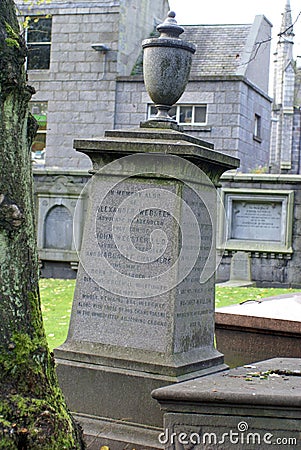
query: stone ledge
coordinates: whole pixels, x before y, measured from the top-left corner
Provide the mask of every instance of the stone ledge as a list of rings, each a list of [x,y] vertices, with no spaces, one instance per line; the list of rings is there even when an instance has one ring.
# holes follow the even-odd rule
[[[165,445],[165,450],[176,450],[180,448],[191,448],[225,450],[245,449],[256,450],[269,450],[273,444],[281,448],[300,448],[301,392],[300,387],[301,365],[301,359],[275,358],[231,370],[221,375],[212,375],[201,380],[197,379],[155,390],[152,394],[160,403],[161,407],[164,411],[164,431],[159,437],[159,441]]]
[[[301,184],[301,175],[276,174],[263,174],[245,173],[241,173],[234,171],[229,171],[224,173],[221,178],[221,182],[232,182],[230,181],[239,182],[256,182],[277,183],[292,183]]]
[[[241,414],[238,408],[247,407],[245,413],[249,415],[259,415],[258,407],[265,407],[264,416],[276,417],[280,414],[277,408],[282,408],[281,415],[286,416],[285,409],[301,419],[301,391],[300,387],[301,367],[301,358],[275,358],[247,366],[239,367],[220,374],[204,377],[158,389],[152,392],[153,398],[157,399],[164,410],[197,412],[208,411],[208,408],[218,410],[220,414],[228,415],[231,409],[232,414]]]

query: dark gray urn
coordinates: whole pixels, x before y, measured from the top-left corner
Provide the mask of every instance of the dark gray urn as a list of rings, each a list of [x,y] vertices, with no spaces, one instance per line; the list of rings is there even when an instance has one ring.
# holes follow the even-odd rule
[[[171,107],[177,102],[183,93],[187,84],[191,67],[192,57],[196,49],[194,44],[186,42],[179,38],[179,35],[183,33],[184,29],[178,25],[175,19],[175,13],[170,11],[167,18],[162,24],[158,25],[157,29],[160,33],[160,37],[147,39],[142,42],[142,46],[144,50],[143,64],[144,76],[144,80],[147,92],[154,103],[158,111],[157,115],[154,120],[175,122],[169,117],[168,112]]]

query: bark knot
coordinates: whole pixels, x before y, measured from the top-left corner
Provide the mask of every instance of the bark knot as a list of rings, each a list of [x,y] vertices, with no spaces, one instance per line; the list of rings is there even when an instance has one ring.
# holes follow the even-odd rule
[[[19,228],[23,222],[24,218],[23,214],[18,206],[9,200],[5,195],[0,193],[0,228],[10,231],[14,230]]]

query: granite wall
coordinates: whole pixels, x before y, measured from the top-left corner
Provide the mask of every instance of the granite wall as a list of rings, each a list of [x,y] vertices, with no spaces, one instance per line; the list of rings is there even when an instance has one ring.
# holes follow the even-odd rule
[[[47,127],[46,167],[72,169],[91,167],[87,157],[73,151],[73,139],[78,137],[87,138],[102,136],[105,130],[114,128],[116,79],[117,75],[129,75],[141,51],[140,42],[153,31],[155,24],[163,20],[168,10],[168,0],[147,0],[91,1],[85,0],[68,2],[62,1],[45,3],[41,6],[33,6],[25,2],[18,0],[17,4],[21,15],[49,14],[52,18],[51,59],[49,70],[28,70],[29,83],[35,87],[36,94],[32,97],[32,101],[48,102]],[[95,49],[95,44],[102,44],[107,48],[106,52]]]
[[[281,287],[301,287],[301,179],[300,175],[246,174],[233,174],[227,173],[222,178],[222,185],[224,189],[237,189],[241,192],[246,192],[252,196],[252,190],[258,192],[262,191],[266,197],[271,196],[280,191],[285,194],[286,191],[293,194],[292,216],[288,221],[288,238],[291,242],[291,246],[287,245],[287,249],[278,250],[263,244],[260,249],[254,250],[251,245],[248,252],[247,242],[244,250],[250,254],[251,258],[251,268],[252,278],[258,286]],[[230,266],[232,255],[237,249],[231,249],[231,245],[228,245],[220,266],[217,272],[217,281],[228,281],[230,274]],[[258,240],[260,240],[260,232],[258,232]]]
[[[269,156],[270,110],[270,99],[242,77],[234,77],[230,80],[224,80],[201,77],[197,80],[190,80],[185,92],[178,102],[179,105],[207,104],[207,111],[208,117],[207,124],[203,126],[197,125],[184,125],[185,132],[214,144],[215,150],[241,159],[240,171],[248,172],[260,166],[267,168]],[[115,125],[116,129],[136,127],[138,123],[145,120],[147,116],[147,105],[152,103],[146,92],[142,78],[138,76],[118,77],[116,87],[116,114]],[[254,139],[254,119],[255,113],[261,116],[262,139]]]

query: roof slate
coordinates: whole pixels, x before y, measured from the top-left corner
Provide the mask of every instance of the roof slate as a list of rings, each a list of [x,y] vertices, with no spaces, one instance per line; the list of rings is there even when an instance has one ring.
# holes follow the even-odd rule
[[[193,57],[190,78],[198,76],[219,76],[236,75],[239,68],[242,63],[242,57],[252,25],[253,24],[246,24],[242,25],[183,25],[185,31],[180,37],[184,40],[195,44],[197,48],[196,52]],[[142,74],[143,70],[142,65],[142,55],[140,55],[133,70],[132,75]]]
[[[190,77],[199,76],[235,75],[241,64],[243,54],[252,25],[249,24],[245,25],[194,25],[184,26],[185,32],[182,36],[184,40],[194,43],[197,47],[197,49],[193,59]]]

